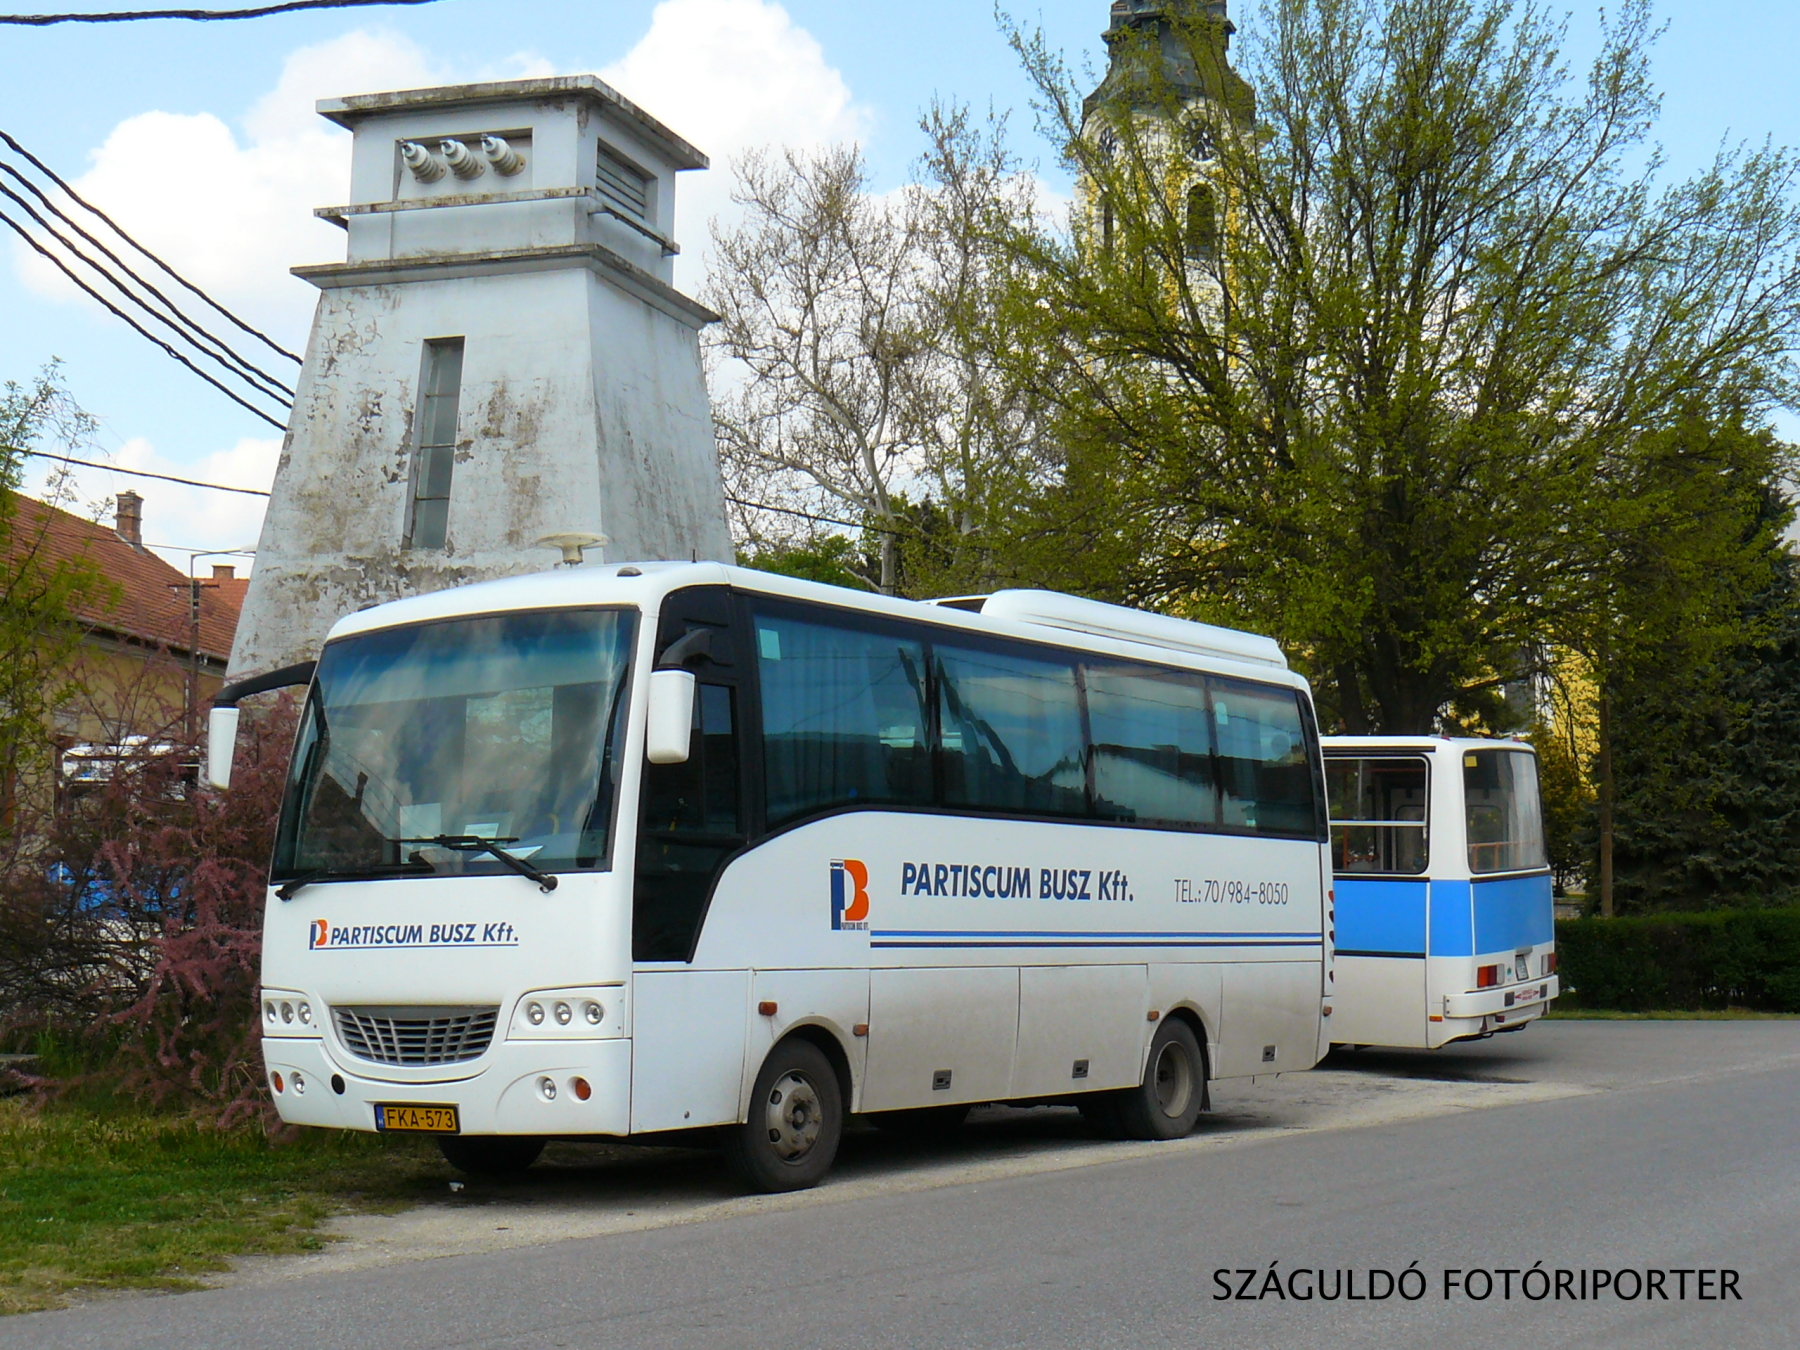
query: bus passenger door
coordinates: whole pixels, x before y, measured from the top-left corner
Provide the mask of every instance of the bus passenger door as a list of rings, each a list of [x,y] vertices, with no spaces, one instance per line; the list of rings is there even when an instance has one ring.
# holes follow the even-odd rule
[[[746,843],[747,827],[739,726],[741,715],[729,593],[724,587],[701,587],[673,593],[666,599],[657,640],[659,658],[683,641],[691,653],[682,663],[697,676],[689,757],[683,764],[644,764],[641,811],[634,883],[633,961],[691,961],[714,882],[729,858]]]

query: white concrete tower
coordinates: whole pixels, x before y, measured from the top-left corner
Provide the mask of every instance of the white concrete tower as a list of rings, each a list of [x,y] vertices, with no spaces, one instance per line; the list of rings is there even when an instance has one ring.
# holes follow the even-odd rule
[[[696,334],[714,315],[672,287],[675,174],[707,166],[706,156],[591,75],[388,93],[320,101],[320,114],[353,131],[352,204],[317,212],[347,229],[347,261],[293,270],[322,290],[231,661],[233,679],[310,658],[335,619],[377,601],[553,566],[557,557],[536,544],[547,534],[604,535],[608,560],[733,557]]]

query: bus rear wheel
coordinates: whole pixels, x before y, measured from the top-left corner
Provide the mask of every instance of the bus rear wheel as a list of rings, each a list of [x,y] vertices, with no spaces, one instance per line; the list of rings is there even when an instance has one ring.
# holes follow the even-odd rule
[[[441,1153],[454,1168],[470,1176],[486,1178],[515,1178],[526,1172],[544,1150],[546,1141],[540,1138],[512,1136],[445,1136],[438,1140]]]
[[[1139,1087],[1119,1093],[1114,1108],[1123,1136],[1139,1140],[1167,1140],[1185,1137],[1192,1131],[1204,1103],[1206,1079],[1204,1054],[1192,1029],[1184,1019],[1167,1018],[1152,1041],[1145,1076]]]
[[[775,1046],[756,1077],[746,1122],[726,1130],[725,1157],[736,1178],[753,1190],[770,1193],[815,1187],[830,1168],[839,1146],[843,1125],[843,1103],[837,1075],[823,1052],[806,1040],[792,1039]]]

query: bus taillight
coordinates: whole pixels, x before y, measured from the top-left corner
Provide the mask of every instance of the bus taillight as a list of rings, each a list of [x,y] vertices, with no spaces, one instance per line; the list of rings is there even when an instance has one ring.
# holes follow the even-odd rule
[[[1553,951],[1545,954],[1543,974],[1548,975],[1556,973],[1557,969],[1557,953]]]
[[[1476,985],[1477,989],[1483,989],[1498,986],[1500,966],[1493,964],[1478,967]]]

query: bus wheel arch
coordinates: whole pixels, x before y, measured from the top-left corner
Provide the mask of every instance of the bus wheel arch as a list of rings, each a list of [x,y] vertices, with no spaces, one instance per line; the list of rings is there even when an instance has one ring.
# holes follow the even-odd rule
[[[781,1037],[764,1058],[754,1078],[745,1122],[724,1129],[725,1158],[735,1176],[751,1190],[773,1193],[805,1189],[818,1184],[835,1160],[848,1108],[842,1093],[843,1077],[828,1047],[819,1044],[818,1035],[832,1040],[828,1031],[802,1026]]]

